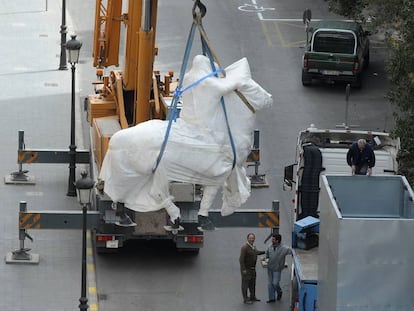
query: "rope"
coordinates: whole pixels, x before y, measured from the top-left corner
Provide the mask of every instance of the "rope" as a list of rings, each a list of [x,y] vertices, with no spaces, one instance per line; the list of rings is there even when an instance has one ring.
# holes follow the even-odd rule
[[[167,128],[162,145],[155,164],[152,170],[154,174],[161,160],[166,147],[173,120],[176,120],[177,112],[177,106],[179,98],[175,91],[170,108],[170,113],[168,119],[168,124]],[[181,90],[182,86],[183,80],[187,65],[191,49],[195,31],[196,27],[195,23],[193,21],[187,41],[185,52],[183,57],[183,61],[181,67],[180,76],[178,82],[177,89]]]
[[[206,53],[210,61],[210,64],[213,70],[215,70],[215,62],[220,66],[220,64],[216,55],[209,42],[210,42],[200,20],[198,26],[201,37],[203,52]],[[236,149],[229,122],[225,102],[223,97],[221,97],[220,100],[224,115],[227,129],[229,137],[230,143],[232,149],[233,157],[232,170],[235,167],[237,159]],[[224,74],[225,77],[225,71]]]
[[[168,124],[162,145],[155,164],[152,170],[154,174],[161,160],[166,148],[172,124],[172,121],[176,121],[178,111],[177,107],[179,99],[185,91],[197,85],[209,77],[215,76],[217,77],[220,72],[225,78],[225,72],[222,68],[216,55],[210,44],[206,33],[202,25],[202,19],[206,13],[206,7],[202,4],[200,0],[195,0],[192,11],[193,15],[193,21],[187,41],[186,47],[181,68],[179,80],[172,101],[168,118]],[[196,27],[198,28],[200,34],[203,54],[209,58],[211,67],[213,72],[199,79],[183,89],[182,90],[182,85],[188,62]],[[229,135],[230,144],[232,149],[233,157],[232,169],[234,169],[237,160],[236,151],[234,140],[232,135],[225,104],[223,96],[220,100],[225,118],[227,130]],[[237,90],[235,90],[236,93],[254,114],[254,109],[243,95]],[[216,63],[220,68],[216,70]],[[195,12],[198,8],[199,12]]]

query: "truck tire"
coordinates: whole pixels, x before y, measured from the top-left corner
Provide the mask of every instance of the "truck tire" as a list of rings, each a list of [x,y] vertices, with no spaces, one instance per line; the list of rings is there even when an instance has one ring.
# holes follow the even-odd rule
[[[370,53],[368,49],[367,53],[364,58],[364,67],[365,69],[368,68],[370,61]]]
[[[358,74],[356,77],[355,81],[351,84],[352,87],[356,89],[360,89],[362,86],[362,81],[361,74]]]
[[[200,249],[198,248],[177,248],[177,251],[182,253],[186,253],[190,255],[198,255],[200,251]]]
[[[119,249],[114,249],[103,247],[95,247],[95,253],[99,255],[106,254],[114,254],[119,253]]]
[[[312,78],[302,70],[302,78],[301,76],[302,81],[302,85],[305,86],[310,86],[312,82]]]
[[[293,311],[297,310],[296,307],[297,298],[299,295],[299,288],[297,280],[295,276],[293,276],[293,278],[291,281],[291,289],[290,306],[290,310]]]

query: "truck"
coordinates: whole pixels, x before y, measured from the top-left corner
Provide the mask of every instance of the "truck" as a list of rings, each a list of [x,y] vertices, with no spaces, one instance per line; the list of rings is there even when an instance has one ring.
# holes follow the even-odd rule
[[[326,200],[323,200],[322,193],[327,185],[322,182],[327,175],[337,175],[345,178],[350,177],[350,181],[360,181],[359,177],[382,177],[394,176],[398,171],[398,164],[397,157],[400,147],[400,139],[391,137],[389,133],[348,129],[320,129],[312,125],[308,128],[299,132],[296,149],[296,162],[285,167],[284,190],[294,189],[292,229],[292,242],[293,254],[291,280],[291,310],[297,311],[310,310],[343,310],[332,308],[317,308],[318,294],[320,290],[318,284],[318,260],[320,252],[321,235],[320,231],[324,224],[322,217],[322,210],[326,208]],[[346,158],[347,152],[352,143],[360,138],[364,139],[373,146],[376,159],[376,164],[373,170],[373,176],[352,176],[351,169],[348,165]],[[359,193],[359,188],[355,186],[354,191]],[[349,197],[353,195],[347,187]],[[365,200],[372,199],[370,194]],[[378,180],[374,178],[367,181]]]
[[[414,262],[414,252],[411,243],[411,233],[414,228],[414,192],[404,176],[396,175],[376,175],[370,176],[332,175],[326,174],[321,177],[320,212],[318,219],[310,216],[296,222],[293,234],[303,241],[293,251],[292,280],[292,297],[291,310],[298,311],[335,310],[339,311],[356,310],[408,310],[412,308],[414,297],[406,293],[412,282],[411,274],[407,273]],[[318,246],[310,245],[305,241],[312,236],[318,236]]]
[[[96,91],[85,99],[85,107],[90,139],[90,149],[81,150],[71,145],[69,150],[59,150],[26,148],[23,131],[19,132],[18,162],[20,170],[9,175],[9,183],[26,183],[31,182],[26,170],[22,169],[23,164],[48,163],[70,163],[69,190],[67,195],[76,196],[74,182],[75,164],[85,165],[88,169],[90,178],[95,182],[91,207],[87,213],[87,227],[92,230],[93,244],[97,253],[115,252],[125,245],[128,240],[170,240],[175,244],[178,250],[198,253],[204,242],[204,229],[200,224],[199,210],[202,198],[207,196],[202,185],[172,180],[168,184],[168,191],[181,213],[179,226],[172,225],[165,209],[143,212],[128,209],[123,202],[114,202],[104,191],[104,185],[99,178],[102,165],[112,137],[121,130],[128,129],[150,120],[167,120],[172,114],[175,91],[180,79],[173,80],[174,72],[170,71],[162,78],[161,73],[153,68],[158,49],[155,42],[157,21],[158,0],[130,0],[125,7],[122,0],[96,0],[93,52],[93,66],[96,67],[97,81],[92,82]],[[39,211],[35,213],[24,206],[19,213],[19,226],[24,241],[27,229],[81,229],[84,221],[81,212],[75,211]],[[278,210],[270,209],[253,210],[249,209],[241,209],[226,217],[221,217],[221,210],[209,210],[208,220],[216,227],[251,227],[278,228]],[[206,8],[199,0],[192,4],[193,28],[196,22],[200,31],[204,31],[201,27],[201,21],[206,13]],[[112,68],[120,65],[119,54],[121,38],[125,38],[125,53],[123,70]],[[259,162],[257,142],[252,144],[256,147],[253,154],[248,156]],[[27,258],[25,247],[20,247],[18,260]],[[174,118],[179,116],[180,103],[178,103],[178,111]],[[121,12],[126,6],[127,13]],[[126,33],[122,33],[120,29],[125,29]],[[104,72],[108,67],[109,73]]]
[[[376,159],[376,164],[372,171],[374,175],[382,174],[393,175],[397,173],[398,169],[398,163],[397,158],[400,147],[400,142],[399,138],[394,138],[388,133],[383,132],[348,129],[320,129],[311,124],[308,128],[299,132],[296,147],[296,159],[295,163],[289,165],[284,168],[284,190],[294,189],[293,208],[296,221],[309,216],[317,217],[319,209],[320,176],[326,174],[351,174],[351,169],[347,164],[347,153],[353,142],[359,139],[364,139],[373,146]]]
[[[329,82],[341,82],[350,83],[352,87],[359,88],[362,86],[362,72],[368,67],[370,59],[370,50],[369,31],[365,31],[360,23],[356,21],[328,20],[323,20],[318,22],[314,27],[310,27],[311,32],[310,41],[306,45],[302,61],[302,82],[303,86],[308,86],[312,84],[312,80],[317,80]]]
[[[175,96],[184,76],[182,71],[179,78],[173,81],[174,72],[170,71],[162,80],[160,72],[153,68],[154,60],[157,54],[155,38],[157,15],[157,1],[128,1],[128,13],[121,14],[122,0],[107,0],[105,7],[103,0],[97,0],[95,21],[94,44],[94,65],[98,67],[100,80],[94,85],[99,85],[99,92],[88,97],[87,106],[91,137],[91,173],[99,181],[110,141],[115,134],[124,129],[129,129],[150,120],[172,120],[171,113],[181,118],[179,110],[182,103]],[[132,209],[123,202],[115,202],[107,195],[105,180],[103,187],[98,187],[95,196],[95,205],[101,216],[101,224],[95,231],[96,248],[100,251],[121,247],[128,239],[168,239],[173,241],[180,250],[196,252],[202,247],[204,230],[212,230],[215,226],[261,226],[265,218],[273,218],[273,211],[263,211],[240,210],[234,215],[227,216],[220,220],[220,211],[211,211],[207,219],[199,214],[202,198],[207,199],[207,189],[199,184],[174,180],[169,176],[169,193],[174,199],[174,204],[180,209],[181,217],[171,222],[171,216],[167,208],[149,212]],[[120,37],[119,33],[121,21],[126,25],[126,50],[124,70],[111,69],[108,76],[101,74],[103,69],[118,64],[118,54]],[[192,30],[199,30],[205,41],[206,35],[200,23],[207,10],[200,0],[193,3],[192,14],[194,19]],[[211,47],[203,41],[203,51],[211,52]],[[164,151],[160,150],[157,164],[152,168],[154,172]],[[186,55],[181,70],[185,71]],[[186,53],[191,46],[187,42]],[[148,154],[146,161],[150,162],[151,158]],[[176,102],[178,112],[174,112]]]

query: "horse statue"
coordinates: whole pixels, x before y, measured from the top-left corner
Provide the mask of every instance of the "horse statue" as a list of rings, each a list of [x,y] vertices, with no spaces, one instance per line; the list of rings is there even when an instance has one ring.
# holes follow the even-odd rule
[[[153,170],[161,149],[169,122],[162,120],[150,120],[117,132],[112,136],[102,166],[99,178],[104,182],[104,192],[115,202],[122,202],[126,208],[140,212],[156,211],[165,208],[173,225],[180,221],[180,209],[173,203],[174,198],[169,194],[169,181],[176,181],[203,185],[203,193],[198,214],[199,222],[208,219],[208,213],[218,192],[222,188],[223,192],[221,212],[223,216],[230,215],[250,197],[250,181],[246,174],[243,164],[250,151],[253,139],[255,112],[272,104],[272,96],[252,79],[247,59],[243,58],[224,69],[224,75],[219,76],[211,75],[212,70],[210,60],[202,55],[197,55],[193,60],[191,69],[184,75],[183,86],[195,85],[182,93],[182,107],[179,118],[172,122],[165,148],[157,167]],[[225,109],[220,101],[223,96]]]

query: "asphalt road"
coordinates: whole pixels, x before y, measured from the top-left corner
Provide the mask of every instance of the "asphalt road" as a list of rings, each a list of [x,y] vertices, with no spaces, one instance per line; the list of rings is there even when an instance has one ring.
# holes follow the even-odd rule
[[[344,85],[320,85],[304,88],[300,81],[301,55],[306,36],[302,20],[303,9],[310,8],[314,19],[333,17],[328,11],[324,0],[293,1],[234,1],[204,0],[208,11],[203,23],[219,58],[224,66],[246,56],[249,61],[253,78],[274,96],[273,107],[258,113],[256,127],[260,132],[261,164],[259,171],[266,174],[270,187],[254,190],[244,208],[271,207],[272,200],[281,201],[281,229],[285,243],[289,244],[291,223],[290,202],[293,194],[282,191],[283,167],[294,162],[296,136],[299,131],[312,123],[319,127],[331,128],[344,122],[346,105]],[[158,242],[135,242],[128,245],[118,254],[96,256],[96,275],[100,311],[120,310],[169,311],[204,310],[289,310],[289,269],[284,272],[282,283],[286,295],[275,305],[267,305],[266,271],[258,266],[257,296],[263,300],[251,306],[242,305],[240,289],[240,276],[238,262],[239,251],[249,230],[257,234],[257,248],[265,248],[263,242],[270,231],[252,228],[248,229],[221,229],[205,235],[205,246],[197,256],[179,253],[169,244]],[[364,78],[362,90],[352,90],[348,104],[350,124],[360,125],[360,129],[390,130],[392,123],[391,110],[385,99],[384,56],[386,52],[376,41],[371,51],[371,65]],[[191,21],[192,0],[159,0],[157,39],[159,50],[156,66],[162,73],[172,69],[178,74]],[[94,71],[91,64],[91,53],[94,9],[92,1],[75,0],[69,2],[68,7],[76,33],[83,42],[81,72],[81,98],[93,91],[90,83],[94,78]],[[201,47],[195,42],[192,53],[201,53]]]

